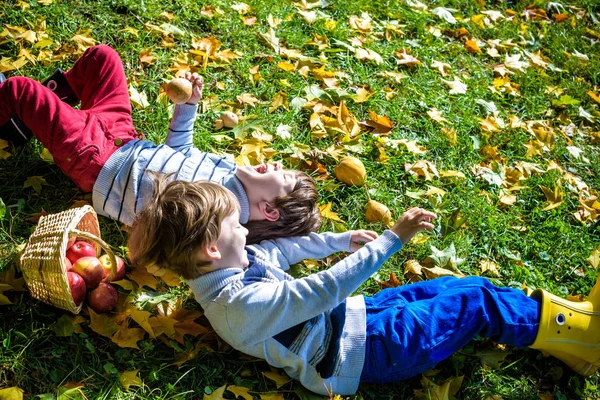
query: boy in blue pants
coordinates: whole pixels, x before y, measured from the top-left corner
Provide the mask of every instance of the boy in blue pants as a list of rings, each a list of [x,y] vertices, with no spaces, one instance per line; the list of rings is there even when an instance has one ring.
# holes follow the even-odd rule
[[[383,290],[372,297],[350,295],[420,230],[432,229],[433,213],[417,208],[406,211],[391,228],[378,237],[376,233],[367,231],[312,234],[302,237],[267,240],[255,245],[244,246],[247,230],[238,223],[240,209],[234,196],[219,186],[208,182],[188,183],[158,179],[155,183],[155,198],[142,209],[133,225],[128,242],[131,261],[135,264],[157,266],[173,270],[186,280],[214,329],[224,340],[239,351],[265,360],[272,366],[284,369],[289,376],[298,380],[308,389],[321,394],[353,394],[361,382],[384,383],[409,378],[428,370],[460,349],[477,335],[489,337],[500,343],[540,349],[562,360],[581,375],[591,375],[600,365],[600,295],[596,286],[587,301],[578,303],[565,300],[540,290],[528,294],[521,290],[497,287],[482,277],[455,278],[448,277]],[[284,271],[301,260],[326,257],[336,251],[354,251],[350,255],[329,269],[296,280]]]
[[[0,73],[0,137],[7,133],[14,140],[28,137],[24,124],[53,156],[55,164],[83,190],[93,194],[93,205],[97,213],[131,226],[136,213],[152,195],[152,173],[173,174],[176,179],[190,181],[209,180],[223,185],[235,194],[241,206],[240,220],[250,231],[249,242],[270,238],[300,235],[317,230],[320,225],[317,190],[312,178],[300,171],[284,169],[280,163],[273,163],[240,167],[226,157],[200,151],[193,146],[193,127],[203,86],[203,79],[196,74],[187,73],[185,77],[193,84],[193,94],[186,104],[176,105],[165,144],[158,145],[144,139],[133,127],[127,81],[119,55],[107,45],[90,47],[64,75],[60,70],[45,84],[18,75],[7,79]],[[82,106],[75,110],[71,105],[79,102]]]

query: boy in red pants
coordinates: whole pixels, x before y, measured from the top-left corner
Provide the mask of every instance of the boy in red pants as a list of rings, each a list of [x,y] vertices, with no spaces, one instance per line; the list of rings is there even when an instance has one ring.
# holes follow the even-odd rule
[[[208,180],[221,184],[235,194],[241,205],[240,220],[251,232],[248,238],[249,244],[264,239],[300,235],[315,231],[320,226],[320,214],[317,206],[318,196],[314,182],[309,176],[299,171],[283,169],[280,163],[264,164],[252,167],[238,167],[231,161],[219,155],[201,152],[193,146],[193,127],[198,103],[202,95],[203,79],[196,74],[187,74],[186,78],[194,85],[193,94],[188,103],[176,106],[165,144],[157,145],[144,139],[133,127],[126,77],[118,54],[110,47],[101,45],[89,48],[63,76],[67,86],[61,85],[62,94],[67,93],[66,99],[77,99],[81,101],[81,109],[74,109],[49,88],[30,78],[15,76],[0,83],[0,127],[12,124],[16,117],[24,123],[51,153],[57,166],[84,191],[93,193],[93,205],[98,213],[131,225],[136,213],[152,197],[152,171],[161,174],[173,174],[174,179],[186,181]]]

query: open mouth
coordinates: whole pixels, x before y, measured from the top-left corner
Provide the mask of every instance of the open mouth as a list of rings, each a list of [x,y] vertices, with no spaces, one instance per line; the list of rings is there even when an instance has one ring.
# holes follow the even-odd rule
[[[255,171],[261,174],[263,174],[267,172],[268,170],[268,164],[259,164],[261,165],[254,166]]]

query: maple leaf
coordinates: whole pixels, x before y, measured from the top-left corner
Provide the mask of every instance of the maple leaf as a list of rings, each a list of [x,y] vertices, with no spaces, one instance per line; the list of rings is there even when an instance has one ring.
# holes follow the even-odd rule
[[[148,101],[147,97],[144,91],[140,92],[132,85],[130,83],[129,90],[129,95],[131,102],[136,108],[141,109],[148,107],[150,105]]]
[[[448,75],[447,70],[451,70],[451,65],[449,64],[434,60],[433,60],[431,64],[431,68],[436,68],[443,77],[444,77]]]
[[[403,273],[404,276],[407,281],[412,283],[419,282],[424,280],[423,275],[422,268],[423,268],[419,262],[415,260],[409,260],[404,264]]]
[[[24,183],[23,188],[27,188],[30,187],[34,189],[38,194],[41,193],[42,187],[42,185],[48,185],[44,178],[41,176],[30,176],[32,177],[28,177]]]
[[[285,93],[280,91],[275,95],[270,107],[269,108],[269,113],[271,113],[280,107],[282,107],[286,109],[289,109],[288,100],[288,95]]]
[[[505,57],[504,64],[507,68],[524,72],[524,68],[528,67],[529,63],[527,61],[523,61],[519,60],[521,59],[522,55],[519,53],[511,55],[505,54]]]
[[[148,50],[141,51],[139,57],[141,63],[144,64],[148,65],[153,63],[155,59],[155,58],[152,54],[152,49],[146,49]]]
[[[236,101],[237,105],[241,108],[243,108],[245,104],[250,105],[248,106],[254,107],[258,101],[258,99],[252,95],[247,93],[242,93],[244,94],[239,95],[236,97]]]
[[[156,290],[158,282],[154,276],[150,273],[149,273],[147,269],[143,267],[136,267],[133,271],[127,274],[128,278],[138,284],[139,287],[147,286]]]
[[[127,327],[127,323],[123,323],[120,327],[114,334],[110,339],[121,348],[132,348],[139,349],[137,342],[144,339],[145,331],[141,328],[131,328]]]
[[[153,330],[151,324],[150,326],[149,320],[153,314],[147,311],[138,309],[138,308],[133,306],[129,306],[124,310],[125,314],[129,316],[132,319],[147,332],[148,332],[151,337],[156,337]]]
[[[166,316],[162,316],[154,316],[149,318],[149,322],[152,327],[154,332],[157,337],[163,334],[170,338],[174,338],[176,334],[175,326],[178,322],[177,320]]]
[[[586,260],[590,266],[594,269],[597,269],[599,264],[600,264],[600,247],[596,247],[591,253],[587,260]]]
[[[261,373],[264,374],[262,375],[276,383],[276,388],[278,389],[287,383],[291,381],[291,379],[289,376],[280,374],[274,371],[269,371]]]
[[[405,170],[411,173],[411,175],[417,176],[421,176],[425,178],[425,180],[431,180],[435,177],[439,176],[438,172],[434,164],[427,160],[419,160],[412,164],[410,163],[405,163]]]
[[[0,389],[0,399],[7,400],[22,400],[23,398],[24,390],[18,387],[7,387],[9,388]]]
[[[268,32],[269,33],[259,33],[259,36],[274,50],[276,54],[280,54],[280,39],[277,37],[273,28],[270,28]]]
[[[175,338],[179,343],[184,344],[184,335],[190,335],[194,337],[205,334],[210,333],[209,329],[197,323],[192,320],[187,320],[176,323],[174,326],[175,328]]]
[[[97,41],[89,35],[91,30],[80,30],[76,33],[77,34],[70,39],[75,42],[77,46],[79,51],[82,52],[86,50],[86,49],[95,45]]]
[[[130,386],[134,386],[139,387],[143,386],[143,382],[140,377],[137,376],[139,369],[131,370],[122,372],[119,377],[119,380],[123,388],[128,391]]]
[[[8,269],[0,274],[0,283],[6,284],[10,286],[10,291],[24,291],[28,290],[24,287],[25,282],[23,277],[15,278],[16,274],[16,270],[13,266]],[[5,205],[0,198],[0,206]],[[0,212],[0,220],[2,216]]]
[[[327,203],[327,204],[319,206],[320,214],[323,218],[335,221],[342,223],[344,223],[335,212],[331,211],[332,204],[331,202]]]
[[[394,272],[395,271],[391,271],[389,279],[386,281],[376,281],[376,282],[380,287],[381,289],[394,288],[395,288],[402,285],[402,282],[399,281],[396,276]]]
[[[383,58],[376,52],[370,49],[361,48],[357,48],[355,52],[355,56],[358,60],[363,61],[373,61],[377,64],[382,64],[383,62]]]
[[[411,67],[422,64],[420,60],[411,54],[410,55],[410,51],[407,47],[398,51],[393,54],[396,56],[396,60],[397,64],[401,65],[405,65]]]
[[[438,109],[434,107],[427,111],[427,115],[432,119],[435,121],[442,123],[447,123],[449,122],[441,113]]]
[[[9,305],[13,304],[9,299],[9,298],[4,295],[3,292],[13,289],[12,288],[10,285],[0,283],[0,305]]]
[[[488,273],[493,276],[497,278],[500,274],[500,271],[498,265],[492,261],[487,259],[484,259],[479,261],[479,267],[482,273],[483,274]]]
[[[560,206],[563,202],[564,197],[564,193],[560,190],[560,186],[557,186],[553,189],[539,185],[545,195],[547,200],[548,205],[540,210],[544,211],[548,211]]]
[[[535,156],[541,154],[544,148],[545,147],[543,143],[538,140],[533,139],[528,142],[523,144],[527,149],[526,153],[526,157],[530,158]]]
[[[119,326],[117,325],[115,316],[110,314],[98,314],[88,307],[88,311],[90,316],[90,328],[99,335],[104,336],[110,338],[119,330]]]
[[[476,40],[467,40],[464,44],[466,50],[470,53],[482,53],[482,51],[478,44]]]
[[[420,400],[424,399],[447,400],[454,397],[454,396],[459,390],[463,380],[463,376],[449,378],[439,385],[435,383],[423,374],[421,381],[423,388],[422,392],[415,390],[416,399]]]
[[[457,22],[453,15],[452,16],[452,12],[456,12],[459,11],[455,9],[440,7],[438,7],[430,11],[432,12],[432,13],[443,19],[449,23],[454,24]]]
[[[363,33],[368,33],[372,31],[373,27],[371,17],[366,12],[362,12],[361,17],[354,15],[350,15],[348,23],[352,29],[357,30]]]
[[[448,247],[442,250],[437,249],[434,245],[430,246],[432,254],[428,257],[438,266],[445,269],[458,273],[462,273],[457,267],[465,262],[465,260],[460,258],[456,255],[456,251],[453,241]]]
[[[224,394],[227,385],[224,385],[214,390],[210,395],[204,393],[203,400],[224,400],[223,394]]]
[[[459,78],[455,76],[453,81],[441,80],[451,89],[449,93],[452,94],[465,94],[467,90],[467,85],[462,82]]]
[[[236,397],[236,398],[241,397],[245,400],[253,400],[253,397],[249,392],[250,389],[246,387],[232,385],[227,387],[227,391],[233,392]]]
[[[392,123],[387,116],[381,116],[373,111],[369,110],[369,119],[362,122],[361,121],[361,125],[371,128],[373,133],[378,134],[389,134],[393,128],[393,124]]]

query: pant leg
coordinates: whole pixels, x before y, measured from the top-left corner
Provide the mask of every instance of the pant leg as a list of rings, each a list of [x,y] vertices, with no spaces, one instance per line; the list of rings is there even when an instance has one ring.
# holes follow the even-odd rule
[[[537,333],[540,316],[540,302],[527,296],[521,290],[497,287],[484,278],[472,277],[461,279],[447,277],[400,287],[396,289],[387,289],[370,298],[365,298],[367,309],[367,337],[365,362],[361,381],[382,383],[407,379],[430,369],[459,350],[478,335],[489,337],[500,343],[523,347],[533,344]],[[429,295],[437,291],[437,295],[419,299],[420,294]],[[412,286],[417,286],[415,293],[409,294]],[[432,286],[426,289],[421,286]]]
[[[34,80],[26,77],[16,76],[8,79],[0,85],[0,125],[5,123],[15,116],[22,120],[32,131],[36,137],[51,153],[57,166],[66,174],[84,191],[91,191],[96,177],[102,167],[105,156],[102,152],[106,139],[101,125],[97,119],[86,111],[74,109],[69,105],[61,101],[51,90]]]
[[[98,45],[87,49],[82,56],[78,59],[70,70],[64,74],[70,86],[81,101],[81,109],[94,114],[104,125],[109,135],[109,140],[120,139],[122,144],[132,139],[140,137],[136,132],[133,126],[131,105],[129,97],[127,81],[122,62],[117,52],[108,46],[104,45]]]

